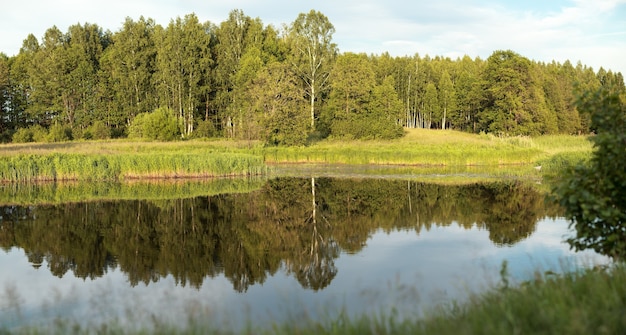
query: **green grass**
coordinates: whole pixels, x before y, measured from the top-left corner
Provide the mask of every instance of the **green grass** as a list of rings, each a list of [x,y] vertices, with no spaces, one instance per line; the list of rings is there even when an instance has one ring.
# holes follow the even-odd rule
[[[482,166],[505,165],[532,165],[556,154],[567,152],[576,152],[586,154],[591,153],[591,146],[586,137],[578,136],[555,135],[532,138],[528,137],[497,137],[490,135],[478,135],[448,130],[407,129],[404,137],[398,140],[382,141],[351,141],[329,140],[322,141],[308,147],[255,148],[254,152],[264,156],[266,162],[283,163],[380,164],[438,166]]]
[[[267,168],[260,157],[242,153],[227,153],[215,152],[195,153],[173,152],[142,152],[136,153],[102,154],[53,152],[44,154],[18,154],[10,156],[0,156],[0,181],[9,182],[58,181],[80,180],[87,181],[105,181],[156,178],[189,178],[244,175],[257,175],[267,173]]]
[[[472,296],[466,304],[450,304],[431,311],[423,318],[400,318],[396,310],[378,314],[350,317],[340,310],[336,315],[328,315],[325,319],[316,321],[305,318],[295,318],[291,321],[278,324],[266,329],[259,329],[250,324],[240,332],[222,330],[200,313],[189,316],[187,327],[179,328],[153,320],[153,325],[135,325],[138,329],[130,330],[113,322],[92,328],[86,328],[67,320],[56,320],[54,326],[43,328],[33,327],[12,331],[16,334],[80,334],[86,333],[109,334],[439,334],[443,335],[474,334],[621,334],[626,327],[626,275],[626,267],[622,264],[607,268],[599,268],[576,271],[558,275],[550,273],[537,274],[535,279],[513,287],[508,285],[508,277],[503,277],[501,284],[486,293]],[[9,332],[0,327],[0,334]],[[19,308],[8,303],[9,309]],[[9,298],[16,295],[9,293],[4,294]]]
[[[571,160],[578,161],[588,158],[592,151],[591,142],[584,136],[553,135],[536,137],[498,137],[482,134],[478,135],[448,130],[407,129],[405,137],[395,140],[351,141],[337,140],[324,140],[305,147],[265,147],[258,141],[201,140],[180,142],[147,142],[124,140],[0,145],[0,181],[18,182],[44,180],[117,180],[139,178],[167,178],[265,174],[267,170],[266,164],[301,163],[367,165],[404,165],[434,167],[525,166],[545,165],[547,169],[558,169]]]

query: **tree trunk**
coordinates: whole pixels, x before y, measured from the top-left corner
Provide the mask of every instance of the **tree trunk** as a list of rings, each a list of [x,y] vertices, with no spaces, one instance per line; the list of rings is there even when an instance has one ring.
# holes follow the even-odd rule
[[[315,128],[315,110],[314,106],[315,100],[315,79],[312,79],[311,84],[310,104],[311,116],[311,130],[313,131]]]

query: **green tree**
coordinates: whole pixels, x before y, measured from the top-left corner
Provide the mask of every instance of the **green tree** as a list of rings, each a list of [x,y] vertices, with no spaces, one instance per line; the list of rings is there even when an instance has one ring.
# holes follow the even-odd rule
[[[233,130],[233,137],[241,139],[252,140],[260,139],[262,137],[261,132],[261,127],[262,119],[254,106],[256,98],[249,98],[250,89],[253,84],[252,82],[257,76],[264,66],[261,50],[255,47],[249,47],[240,59],[240,68],[233,77],[233,81],[234,87],[231,93],[234,102],[229,106],[229,114],[233,116],[234,121]]]
[[[359,138],[364,136],[363,132],[370,134],[368,130],[363,128],[369,102],[371,98],[371,92],[375,85],[375,75],[369,63],[367,56],[363,54],[346,53],[339,56],[331,74],[333,79],[330,84],[331,89],[330,94],[326,108],[328,114],[325,118],[330,125],[332,135],[339,137],[348,137]]]
[[[105,70],[100,74],[100,78],[106,78],[109,85],[106,89],[110,91],[110,104],[108,108],[111,114],[107,118],[119,127],[123,127],[129,124],[137,114],[155,109],[157,105],[156,91],[153,78],[155,72],[156,50],[154,39],[155,24],[153,20],[141,17],[137,22],[127,17],[121,30],[115,33],[112,37],[113,44],[106,50],[101,60],[101,65]]]
[[[33,63],[34,55],[39,51],[39,41],[30,33],[26,39],[25,39],[18,55],[11,59],[9,79],[10,79],[10,86],[11,90],[10,101],[8,108],[10,112],[12,124],[14,128],[20,128],[27,127],[31,124],[41,122],[29,113],[29,105],[32,100],[31,95],[33,88],[33,83],[32,79],[29,75],[30,69]]]
[[[304,84],[306,89],[305,92],[309,99],[310,105],[310,113],[311,131],[315,130],[316,110],[315,105],[321,95],[327,88],[328,84],[328,80],[334,59],[337,53],[337,45],[331,42],[335,29],[327,17],[320,12],[312,10],[308,13],[301,13],[292,24],[289,31],[289,36],[292,50],[291,61]]]
[[[603,87],[582,96],[578,103],[578,107],[581,112],[591,114],[591,127],[597,134],[591,137],[594,146],[593,156],[588,163],[580,164],[569,170],[555,190],[556,198],[565,209],[567,217],[576,231],[576,236],[567,240],[576,251],[589,248],[603,254],[622,259],[626,254],[626,168],[626,103],[619,93],[608,87]]]
[[[307,138],[307,115],[301,112],[304,106],[301,90],[297,81],[297,77],[290,66],[284,63],[272,62],[262,69],[249,86],[248,97],[252,103],[255,119],[259,120],[266,145],[305,145]]]
[[[11,127],[12,119],[10,111],[10,106],[11,92],[9,76],[10,72],[10,68],[8,58],[4,53],[0,53],[0,142],[4,142],[5,133]]]
[[[456,95],[454,86],[450,77],[447,70],[444,71],[439,81],[438,87],[438,91],[439,111],[441,111],[441,129],[446,129],[447,116],[452,113],[456,113],[457,103]]]
[[[65,38],[62,32],[55,26],[46,30],[41,46],[32,55],[32,60],[27,66],[28,75],[30,84],[28,111],[29,116],[37,120],[41,124],[47,127],[55,117],[61,115],[63,108],[62,91],[65,84],[64,81],[68,78],[65,74],[66,70],[66,66],[64,50],[64,42]]]
[[[240,100],[242,87],[237,87],[236,81],[242,77],[236,78],[241,66],[241,61],[248,48],[255,47],[260,51],[263,34],[262,24],[259,18],[255,20],[246,15],[240,10],[234,10],[229,13],[228,20],[222,22],[216,32],[217,44],[214,49],[216,62],[215,71],[217,93],[215,99],[215,104],[221,117],[220,123],[227,137],[234,137],[239,135],[236,129],[238,122],[239,107],[245,102]]]
[[[161,93],[161,104],[168,106],[177,112],[177,117],[182,127],[183,136],[190,136],[194,129],[194,120],[203,97],[202,78],[208,76],[207,71],[211,65],[210,50],[210,42],[211,36],[205,29],[205,25],[201,24],[195,14],[188,14],[183,19],[179,18],[171,21],[169,25],[160,35],[156,42],[157,52],[157,76]]]
[[[543,85],[545,94],[546,104],[551,113],[556,116],[556,121],[559,133],[572,134],[578,134],[581,130],[580,118],[575,106],[575,100],[573,88],[574,69],[569,62],[565,62],[562,66],[553,62],[546,67],[546,73]]]
[[[472,60],[469,56],[465,56],[458,62],[458,68],[459,74],[455,84],[457,103],[457,113],[450,115],[450,120],[451,126],[457,129],[473,132],[477,131],[476,117],[482,105],[484,95],[483,95],[480,75],[482,60],[478,59]]]
[[[378,138],[383,138],[388,139],[401,137],[404,134],[401,121],[403,117],[403,106],[394,87],[395,79],[391,76],[387,76],[381,84],[376,86],[372,91],[371,100],[368,106],[368,111],[371,116],[371,125],[375,127],[373,133],[373,137]]]
[[[99,61],[103,51],[108,43],[102,29],[96,25],[87,23],[83,25],[73,25],[68,28],[64,50],[65,74],[66,78],[62,90],[62,99],[64,108],[63,117],[70,127],[77,127],[83,130],[92,122],[101,117],[97,112],[97,95],[93,93],[97,91],[98,79]]]
[[[433,117],[438,114],[439,104],[437,91],[436,87],[434,83],[430,83],[426,86],[426,90],[423,97],[423,109],[422,116],[424,128],[429,129],[431,128],[433,121]]]

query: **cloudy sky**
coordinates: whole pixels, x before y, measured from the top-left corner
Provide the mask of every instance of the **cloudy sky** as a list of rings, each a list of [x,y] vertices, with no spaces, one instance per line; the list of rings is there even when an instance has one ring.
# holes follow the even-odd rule
[[[334,39],[342,52],[389,53],[393,55],[440,55],[454,58],[465,55],[486,59],[494,50],[510,49],[533,60],[562,62],[569,59],[574,65],[579,61],[597,70],[601,67],[626,74],[626,0],[439,0],[435,1],[379,0],[171,0],[118,0],[96,1],[74,0],[3,0],[0,16],[0,51],[10,56],[18,53],[23,41],[30,32],[40,39],[46,30],[54,25],[66,32],[69,25],[88,22],[97,24],[107,30],[118,31],[126,17],[136,19],[142,16],[152,18],[161,25],[167,25],[171,19],[193,12],[203,21],[210,21],[217,24],[225,20],[232,9],[242,9],[246,15],[259,18],[265,23],[279,27],[292,22],[298,14],[314,9],[326,15],[336,28]]]

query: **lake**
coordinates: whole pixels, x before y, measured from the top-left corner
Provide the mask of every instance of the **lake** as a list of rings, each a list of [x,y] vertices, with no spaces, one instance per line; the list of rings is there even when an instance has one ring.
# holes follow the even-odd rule
[[[425,316],[438,307],[464,301],[468,296],[500,285],[503,262],[507,262],[507,280],[516,283],[533,278],[537,273],[558,272],[610,262],[607,258],[591,252],[572,252],[564,241],[571,233],[559,207],[546,201],[545,187],[533,181],[510,178],[464,180],[434,174],[427,178],[414,178],[404,172],[381,174],[371,170],[348,174],[301,170],[298,174],[264,178],[116,184],[58,184],[3,186],[0,210],[0,325],[13,330],[25,325],[45,325],[59,320],[95,327],[104,322],[115,322],[126,327],[151,327],[165,324],[184,325],[191,319],[221,328],[268,327],[275,322],[302,322],[328,319],[341,312],[353,317],[364,314],[394,314],[403,319]]]

